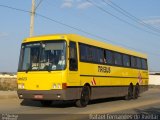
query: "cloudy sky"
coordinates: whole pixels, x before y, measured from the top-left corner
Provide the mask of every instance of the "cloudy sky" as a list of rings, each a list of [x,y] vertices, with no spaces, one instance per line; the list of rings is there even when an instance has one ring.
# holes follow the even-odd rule
[[[34,35],[48,34],[59,33],[74,33],[106,42],[116,45],[122,46],[127,48],[148,54],[149,66],[150,71],[160,71],[160,48],[159,50],[160,42],[160,0],[41,0],[36,0],[36,6],[40,1],[41,3],[36,10],[37,13],[51,19],[50,20],[45,18],[38,15],[35,16],[35,26]],[[17,71],[18,63],[20,48],[21,43],[23,39],[29,36],[30,17],[30,13],[15,10],[4,7],[3,5],[27,11],[31,11],[31,0],[0,0],[0,13],[1,17],[0,22],[0,38],[1,42],[0,47],[0,71],[14,72]],[[80,29],[78,30],[72,28],[74,28]]]

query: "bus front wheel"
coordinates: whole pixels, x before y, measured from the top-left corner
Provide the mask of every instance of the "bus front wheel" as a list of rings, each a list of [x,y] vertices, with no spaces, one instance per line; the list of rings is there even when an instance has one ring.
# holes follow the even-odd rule
[[[80,99],[76,101],[76,106],[79,107],[86,107],[88,105],[90,98],[90,90],[89,86],[84,86],[81,93],[81,98]]]

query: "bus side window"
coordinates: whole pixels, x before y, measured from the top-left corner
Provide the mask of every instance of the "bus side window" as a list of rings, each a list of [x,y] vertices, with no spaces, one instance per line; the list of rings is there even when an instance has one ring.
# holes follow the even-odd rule
[[[105,57],[106,55],[106,63],[110,65],[111,64],[113,64],[113,53],[111,51],[107,50],[105,51],[106,53]]]
[[[70,42],[70,43],[69,47],[70,45],[69,50],[69,70],[73,71],[77,71],[78,70],[78,66],[77,55],[77,50],[76,43],[74,42]]]
[[[123,65],[126,67],[130,67],[131,61],[130,60],[130,56],[125,54],[123,54]]]
[[[142,65],[142,69],[147,70],[148,68],[147,64],[147,60],[145,59],[141,59]]]
[[[114,64],[120,66],[122,65],[122,54],[118,53],[119,52],[114,52]]]
[[[87,49],[86,45],[80,44],[79,43],[79,47],[80,57],[80,61],[87,61]]]
[[[97,62],[101,64],[102,63],[104,63],[104,56],[103,49],[99,48],[97,48],[97,53],[98,61]]]
[[[92,62],[93,62],[94,58],[94,56],[93,47],[89,46],[87,46],[87,61]]]
[[[137,57],[137,66],[140,70],[142,68],[142,64],[141,59]]]
[[[136,68],[137,68],[137,63],[136,58],[137,57],[131,56],[131,67]]]

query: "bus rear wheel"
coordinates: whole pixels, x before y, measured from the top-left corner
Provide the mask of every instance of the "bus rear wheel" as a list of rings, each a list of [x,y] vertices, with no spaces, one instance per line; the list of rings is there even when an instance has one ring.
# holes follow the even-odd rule
[[[139,85],[138,84],[134,87],[133,98],[136,99],[139,97]]]
[[[125,97],[126,100],[129,100],[133,98],[133,85],[130,85],[128,88],[128,93]]]
[[[90,98],[90,90],[89,86],[84,86],[81,93],[81,98],[80,99],[76,101],[76,106],[79,107],[86,107],[88,105]]]
[[[42,100],[40,101],[42,106],[46,107],[51,106],[52,102],[52,100]]]

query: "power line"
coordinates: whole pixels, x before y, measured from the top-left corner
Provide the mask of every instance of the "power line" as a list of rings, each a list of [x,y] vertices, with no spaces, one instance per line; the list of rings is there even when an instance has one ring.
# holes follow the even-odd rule
[[[41,17],[49,20],[59,24],[67,27],[81,32],[92,36],[98,38],[103,39],[112,43],[116,43],[117,42],[113,42],[113,41],[106,38],[102,37],[98,35],[96,35],[92,33],[88,32],[76,27],[71,26],[67,24],[61,22],[48,17],[40,14],[38,13],[35,14]]]
[[[56,20],[50,18],[46,16],[40,14],[36,12],[35,11],[35,15],[36,15],[43,18],[47,19],[54,22],[67,27],[81,32],[95,37],[98,38],[106,40],[112,43],[117,43],[113,41],[108,39],[94,34],[83,30],[79,28],[75,27],[69,25]],[[3,7],[15,10],[28,13],[32,13],[29,11],[25,10],[12,7],[4,5],[0,5],[2,7]]]
[[[58,23],[59,24],[63,25],[62,25],[76,30],[89,35],[90,35],[97,38],[99,38],[109,42],[108,41],[112,43],[114,43],[117,44],[117,42],[114,42],[115,41],[109,40],[109,39],[99,36],[89,32],[87,32],[83,30],[66,24],[64,24],[65,23],[60,22],[40,14],[36,13],[38,16],[40,16],[40,17],[50,20],[51,21]],[[130,49],[132,49],[132,50],[139,50],[139,51],[146,52],[146,51],[140,50],[140,49],[135,49],[136,48],[130,47],[130,46],[126,46],[126,45],[119,43],[121,45]],[[152,55],[156,55],[156,56],[160,54],[151,53]],[[148,53],[148,52],[147,52]]]
[[[139,24],[146,27],[147,28],[154,31],[158,33],[160,33],[160,29],[157,28],[144,22],[138,18],[134,16],[125,10],[123,9],[113,2],[109,0],[108,1],[112,4],[110,4],[104,0],[102,0],[105,4],[111,7],[120,13],[134,21]]]
[[[35,10],[36,12],[37,9],[43,1],[44,0],[40,0],[38,4],[36,5]]]
[[[117,42],[115,42],[104,37],[102,37],[98,35],[96,35],[92,33],[88,32],[76,27],[71,26],[67,24],[61,22],[48,17],[35,12],[36,15],[42,18],[52,21],[56,23],[67,27],[81,32],[92,36],[98,38],[105,40],[103,41],[108,41],[112,43],[116,43],[117,45]],[[28,13],[32,13],[29,11],[25,10],[12,7],[4,5],[2,5],[0,4],[1,7],[8,8],[14,10],[23,12]],[[135,50],[142,51],[143,52],[147,52],[139,49],[132,48],[134,47],[127,46],[121,43],[120,45],[121,45],[130,49]],[[150,54],[154,55],[159,56],[159,54],[151,53],[150,51]],[[148,51],[147,53],[149,53]]]
[[[122,8],[113,2],[109,0],[108,0],[109,2],[121,10],[129,16],[130,16],[136,20],[141,22],[142,23],[155,29],[159,31],[160,31],[160,29],[157,28],[144,22],[140,19],[136,17]],[[103,0],[104,2],[106,1],[104,0]]]
[[[133,24],[132,24],[125,20],[120,18],[120,17],[117,16],[109,12],[95,3],[89,0],[85,0],[87,1],[103,12],[117,19],[122,22],[131,26],[139,30],[149,33],[153,35],[155,35],[159,37],[160,37],[160,35],[156,33],[145,30]]]
[[[19,11],[28,13],[32,13],[30,11],[17,8],[5,5],[2,5],[0,4],[1,7],[7,8]]]

